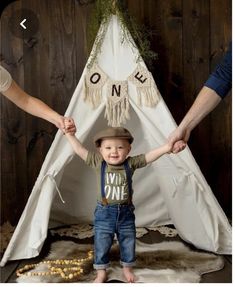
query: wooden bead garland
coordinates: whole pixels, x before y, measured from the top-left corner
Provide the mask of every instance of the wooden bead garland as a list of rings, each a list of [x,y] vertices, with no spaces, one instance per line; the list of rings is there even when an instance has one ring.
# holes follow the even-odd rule
[[[83,273],[83,268],[81,267],[85,262],[93,259],[93,251],[89,251],[88,253],[88,257],[80,259],[66,259],[46,260],[39,262],[41,263],[34,264],[30,264],[26,265],[22,268],[19,269],[15,272],[18,277],[23,276],[41,276],[58,275],[62,277],[62,278],[66,280],[70,280],[77,277]],[[28,271],[38,266],[43,265],[41,264],[46,264],[48,269],[48,271]],[[66,265],[71,265],[74,267],[69,267]]]

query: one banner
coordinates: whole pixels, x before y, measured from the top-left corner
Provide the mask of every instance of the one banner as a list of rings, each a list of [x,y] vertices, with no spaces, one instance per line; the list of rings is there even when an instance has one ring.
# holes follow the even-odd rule
[[[128,85],[128,81],[114,81],[109,78],[101,69],[97,64],[90,69],[89,70],[85,77],[85,86],[84,101],[88,102],[94,109],[99,106],[102,100],[102,89],[107,82],[107,93],[105,117],[106,117],[108,121],[108,125],[113,126],[119,126],[124,123],[129,119],[129,104]],[[148,107],[154,107],[157,103],[159,99],[159,92],[156,86],[151,73],[144,67],[138,64],[136,68],[132,74],[127,79],[136,87],[137,95],[137,104],[140,106],[144,105]]]

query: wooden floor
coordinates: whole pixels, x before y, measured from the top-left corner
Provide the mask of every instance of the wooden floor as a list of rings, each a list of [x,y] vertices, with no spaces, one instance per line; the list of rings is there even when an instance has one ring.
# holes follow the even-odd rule
[[[27,264],[30,264],[38,262],[48,253],[50,244],[56,239],[49,237],[44,245],[43,249],[41,253],[38,257],[28,260],[12,261],[8,262],[5,267],[1,268],[1,277],[0,283],[15,283],[16,277],[17,279],[15,272],[18,268],[22,267]],[[232,283],[232,256],[224,256],[225,265],[223,269],[219,271],[214,272],[205,274],[202,277],[201,283]],[[168,240],[171,241],[182,240],[178,236],[173,238],[167,237],[161,234],[157,231],[149,231],[149,233],[144,235],[140,240],[146,243],[157,243]],[[81,240],[81,242],[86,243],[91,243],[93,239],[89,239]]]

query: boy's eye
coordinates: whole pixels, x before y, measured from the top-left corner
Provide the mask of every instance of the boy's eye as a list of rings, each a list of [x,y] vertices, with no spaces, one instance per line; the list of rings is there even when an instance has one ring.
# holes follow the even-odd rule
[[[117,148],[119,149],[123,149],[123,147],[121,146],[119,147]]]
[[[105,149],[111,149],[111,147],[105,147]]]

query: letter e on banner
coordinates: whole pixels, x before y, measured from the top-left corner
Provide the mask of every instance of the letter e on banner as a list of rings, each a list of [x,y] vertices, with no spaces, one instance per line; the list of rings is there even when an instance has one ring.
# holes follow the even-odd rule
[[[139,71],[133,76],[143,84],[147,79],[147,77],[143,78],[144,77],[142,73],[141,75]]]
[[[132,82],[135,86],[137,91],[137,103],[140,107],[143,104],[148,107],[154,107],[157,103],[159,99],[159,93],[157,89],[151,73],[143,66],[139,64],[138,64],[136,68],[133,72],[128,78],[128,80]]]

